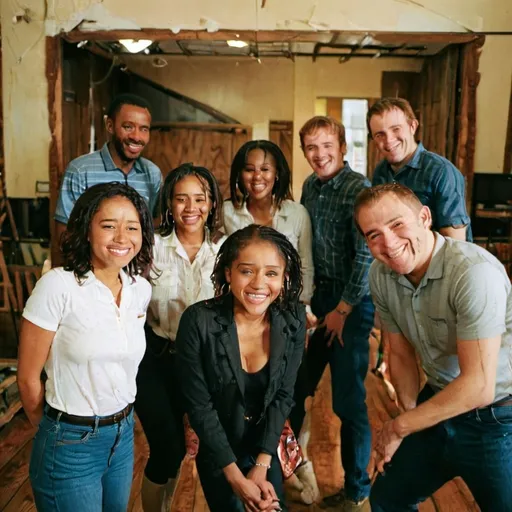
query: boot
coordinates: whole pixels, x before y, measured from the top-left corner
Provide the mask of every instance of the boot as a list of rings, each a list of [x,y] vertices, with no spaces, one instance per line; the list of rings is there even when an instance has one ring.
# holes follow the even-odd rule
[[[142,506],[144,512],[162,512],[163,501],[164,499],[165,485],[161,484],[157,484],[152,482],[144,476],[142,484],[141,493]]]

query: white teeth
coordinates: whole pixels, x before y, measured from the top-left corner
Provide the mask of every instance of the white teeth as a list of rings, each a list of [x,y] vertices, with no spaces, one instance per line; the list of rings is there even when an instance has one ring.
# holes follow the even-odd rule
[[[256,184],[258,185],[253,185],[253,189],[257,191],[261,191],[265,189],[266,187],[266,185],[264,184]]]
[[[117,255],[122,256],[127,255],[129,251],[129,249],[119,249],[109,248],[108,251]]]
[[[266,295],[262,294],[255,294],[247,293],[248,296],[252,298],[259,299],[267,298],[266,297]]]
[[[394,259],[398,257],[404,252],[405,248],[405,246],[404,246],[399,249],[391,253],[390,251],[388,254],[388,255],[390,259]]]

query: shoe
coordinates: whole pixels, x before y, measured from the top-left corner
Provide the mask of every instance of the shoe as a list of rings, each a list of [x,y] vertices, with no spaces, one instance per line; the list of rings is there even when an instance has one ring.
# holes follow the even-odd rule
[[[320,492],[318,486],[317,481],[312,462],[308,460],[303,463],[296,469],[295,474],[303,485],[307,494],[311,496],[311,500],[310,504],[313,502],[318,502],[320,499]]]
[[[363,498],[360,502],[355,502],[347,498],[343,488],[338,493],[324,498],[321,505],[321,509],[343,512],[370,512],[369,497]]]

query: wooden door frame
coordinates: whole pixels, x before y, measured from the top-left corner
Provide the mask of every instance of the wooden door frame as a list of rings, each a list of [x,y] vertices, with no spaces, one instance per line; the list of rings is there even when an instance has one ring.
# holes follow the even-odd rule
[[[53,263],[60,262],[59,241],[55,240],[55,222],[53,218],[59,191],[59,178],[63,173],[65,168],[63,160],[63,129],[62,94],[63,56],[62,45],[63,39],[70,42],[130,39],[176,40],[226,40],[240,38],[244,40],[256,40],[262,42],[289,41],[318,42],[318,33],[313,31],[301,31],[279,30],[274,31],[222,30],[210,33],[205,30],[183,30],[176,34],[170,30],[145,28],[141,30],[83,31],[76,29],[64,34],[46,38],[46,76],[48,84],[48,107],[51,138],[49,149],[50,211],[51,254]],[[368,32],[360,31],[354,34],[374,36],[384,43],[392,43],[407,37],[419,43],[470,43],[480,38],[481,34],[471,33],[429,33],[425,32],[411,33],[382,32],[376,31]],[[468,147],[474,149],[475,127],[469,130],[469,134]],[[333,36],[343,31],[332,31]],[[476,76],[474,81],[478,83]]]

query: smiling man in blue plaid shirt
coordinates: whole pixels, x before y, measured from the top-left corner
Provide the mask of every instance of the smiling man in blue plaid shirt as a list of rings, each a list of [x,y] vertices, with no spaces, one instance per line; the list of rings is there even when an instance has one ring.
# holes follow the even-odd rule
[[[314,173],[304,183],[301,201],[310,214],[313,231],[313,248],[315,272],[315,289],[311,304],[313,312],[323,322],[310,340],[305,362],[309,380],[309,391],[313,392],[328,362],[331,370],[333,410],[342,421],[341,435],[342,461],[345,472],[345,490],[323,500],[327,506],[340,506],[342,511],[357,511],[366,509],[370,488],[370,480],[366,470],[371,453],[371,435],[366,406],[364,380],[367,372],[369,355],[369,335],[373,325],[374,307],[369,294],[368,275],[372,257],[353,220],[354,203],[359,191],[371,185],[363,175],[353,171],[344,159],[346,152],[345,131],[343,126],[332,118],[319,116],[311,119],[301,128],[300,135],[303,152]]]

